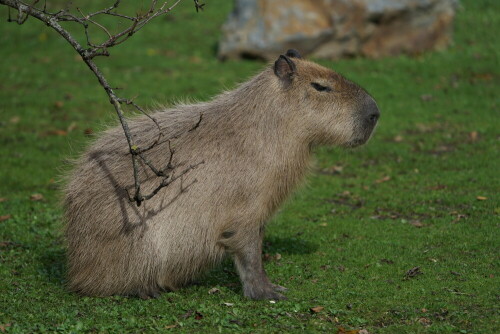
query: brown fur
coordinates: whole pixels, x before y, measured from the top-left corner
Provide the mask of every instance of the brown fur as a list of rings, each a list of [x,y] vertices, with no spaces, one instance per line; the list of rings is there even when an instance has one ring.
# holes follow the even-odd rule
[[[289,53],[271,66],[234,90],[223,93],[209,102],[177,106],[154,114],[166,138],[180,135],[173,141],[175,173],[179,173],[190,164],[205,162],[170,185],[139,207],[129,201],[125,188],[133,190],[133,178],[130,156],[121,126],[104,131],[82,156],[70,177],[65,190],[65,207],[67,222],[68,270],[69,288],[85,295],[103,296],[116,294],[155,296],[162,290],[179,288],[190,282],[202,272],[217,263],[227,254],[232,254],[243,285],[244,294],[253,299],[285,298],[277,292],[285,289],[269,282],[262,266],[261,251],[264,225],[308,172],[312,146],[324,144],[352,147],[367,142],[379,115],[375,102],[363,89],[331,70],[298,58],[298,54]],[[144,116],[129,121],[139,147],[144,147],[155,140],[157,133],[155,125]],[[157,166],[168,163],[170,153],[167,140],[163,141],[147,155]],[[148,193],[161,181],[144,167],[141,177],[143,193]],[[332,92],[321,92],[310,86],[312,82],[331,87]],[[193,131],[189,131],[198,120],[203,115],[201,125]]]

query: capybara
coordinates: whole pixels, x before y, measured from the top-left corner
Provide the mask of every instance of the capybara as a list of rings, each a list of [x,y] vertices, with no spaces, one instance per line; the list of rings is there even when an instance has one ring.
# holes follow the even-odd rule
[[[174,165],[170,177],[174,181],[140,206],[130,200],[129,193],[135,191],[130,151],[120,125],[103,132],[78,160],[65,188],[64,206],[67,223],[66,233],[68,253],[68,284],[70,290],[89,296],[134,295],[145,298],[157,296],[161,291],[177,289],[191,282],[202,272],[218,263],[228,254],[232,257],[243,286],[244,295],[253,299],[282,299],[285,288],[271,283],[266,275],[262,262],[262,243],[266,223],[310,170],[311,150],[318,145],[334,145],[344,147],[356,147],[368,141],[380,115],[376,102],[364,89],[334,71],[303,59],[296,50],[289,50],[260,73],[233,90],[222,93],[209,102],[179,105],[152,114],[161,129],[162,139],[145,155],[155,166]],[[158,139],[158,126],[145,115],[128,120],[137,147],[146,147]],[[162,180],[142,164],[140,176],[142,193],[146,194],[156,188]],[[186,170],[184,176],[174,179]]]

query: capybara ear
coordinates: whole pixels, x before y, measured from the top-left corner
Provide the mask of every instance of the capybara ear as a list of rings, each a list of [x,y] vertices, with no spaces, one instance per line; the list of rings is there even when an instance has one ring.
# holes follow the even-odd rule
[[[300,58],[298,59],[302,58],[302,57],[299,52],[295,49],[291,49],[287,50],[287,51],[285,55],[291,58]]]
[[[291,83],[292,80],[296,73],[296,66],[294,62],[288,57],[284,55],[280,55],[278,59],[276,61],[274,65],[274,72],[277,77],[281,79],[281,81],[287,85]]]

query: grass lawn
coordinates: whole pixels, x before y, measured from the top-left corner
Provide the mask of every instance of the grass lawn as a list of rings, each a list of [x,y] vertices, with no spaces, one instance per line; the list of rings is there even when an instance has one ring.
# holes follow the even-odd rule
[[[357,333],[357,329],[375,333],[492,333],[499,331],[500,275],[499,267],[500,225],[499,180],[500,40],[500,2],[491,0],[463,0],[456,22],[455,42],[447,51],[377,60],[359,59],[320,62],[340,72],[366,88],[377,99],[382,115],[376,134],[367,146],[354,150],[321,147],[316,154],[315,173],[268,225],[265,247],[265,266],[272,281],[290,288],[287,301],[274,303],[244,299],[233,265],[229,261],[200,279],[199,284],[149,300],[122,297],[96,298],[81,297],[65,290],[65,250],[62,235],[63,223],[58,180],[68,168],[68,159],[76,157],[92,139],[84,133],[97,132],[116,121],[114,111],[92,74],[65,41],[33,18],[21,26],[5,22],[7,10],[0,7],[0,158],[0,332],[16,333],[73,332],[182,332],[187,333],[238,332]],[[215,52],[221,26],[231,8],[231,1],[207,1],[205,12],[196,14],[192,1],[184,1],[167,17],[157,19],[124,44],[112,50],[112,58],[98,60],[112,85],[122,88],[120,94],[152,109],[155,103],[170,103],[184,99],[206,100],[226,88],[232,88],[267,65],[256,61],[217,61]],[[208,294],[215,287],[220,293]]]

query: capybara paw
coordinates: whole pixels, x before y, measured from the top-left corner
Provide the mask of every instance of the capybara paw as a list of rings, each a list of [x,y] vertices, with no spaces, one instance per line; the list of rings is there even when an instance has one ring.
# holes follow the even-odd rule
[[[288,298],[282,294],[279,293],[274,291],[274,292],[269,295],[271,296],[265,299],[274,300],[287,300]]]
[[[274,285],[269,285],[264,288],[252,289],[245,289],[245,296],[251,299],[258,300],[285,300],[288,298],[287,297],[279,293],[274,290]]]

